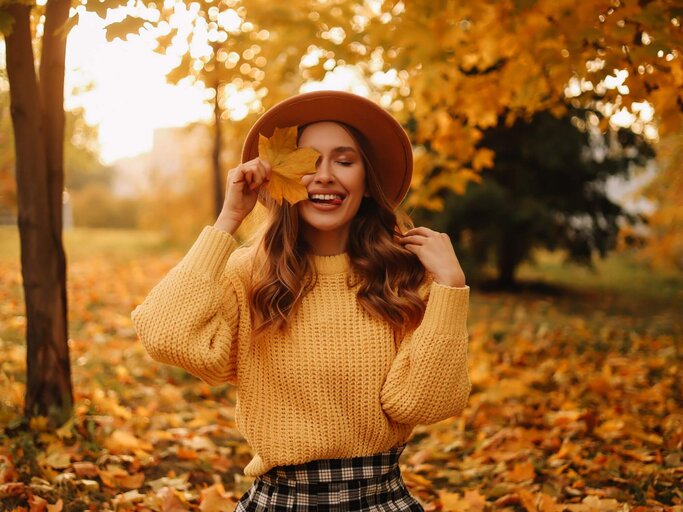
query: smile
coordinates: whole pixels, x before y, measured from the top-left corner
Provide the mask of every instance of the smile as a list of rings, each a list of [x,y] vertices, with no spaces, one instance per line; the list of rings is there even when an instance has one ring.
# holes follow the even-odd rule
[[[342,204],[346,196],[341,193],[310,193],[309,196],[308,202],[316,208],[322,211],[327,211],[335,209]]]

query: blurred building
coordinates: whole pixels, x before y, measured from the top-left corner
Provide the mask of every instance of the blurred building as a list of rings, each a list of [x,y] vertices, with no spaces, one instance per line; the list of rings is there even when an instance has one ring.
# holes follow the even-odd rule
[[[121,159],[112,164],[114,176],[112,183],[112,194],[121,197],[135,197],[148,194],[159,180],[163,180],[165,185],[182,190],[186,183],[186,171],[199,165],[209,169],[213,136],[211,127],[204,124],[197,123],[184,127],[159,128],[154,131],[152,149],[147,153]]]

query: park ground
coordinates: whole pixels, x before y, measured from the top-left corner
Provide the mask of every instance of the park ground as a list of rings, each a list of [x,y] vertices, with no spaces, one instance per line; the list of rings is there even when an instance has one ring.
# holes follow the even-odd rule
[[[612,511],[683,511],[683,274],[650,269],[629,253],[613,254],[604,260],[595,259],[595,272],[563,262],[562,254],[537,251],[535,263],[524,263],[517,275],[526,286],[515,292],[485,291],[471,284],[471,305],[468,319],[470,376],[474,387],[463,416],[416,428],[401,461],[403,477],[410,491],[428,511]],[[75,404],[73,418],[56,432],[49,432],[39,417],[26,424],[21,417],[25,379],[24,310],[17,229],[0,227],[0,498],[7,510],[117,510],[228,511],[253,482],[241,472],[252,456],[234,423],[234,391],[230,385],[211,387],[182,370],[156,363],[145,353],[131,325],[130,312],[182,256],[185,248],[165,245],[157,234],[137,231],[75,229],[64,234],[69,266],[68,286],[70,347]]]

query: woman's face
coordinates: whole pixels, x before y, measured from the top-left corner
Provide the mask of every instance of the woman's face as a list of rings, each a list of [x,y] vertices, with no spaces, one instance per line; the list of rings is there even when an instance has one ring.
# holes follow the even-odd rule
[[[364,195],[368,196],[365,185],[365,166],[358,146],[354,138],[341,126],[335,122],[323,121],[309,125],[303,130],[298,143],[298,147],[312,147],[320,153],[316,166],[316,173],[302,176],[301,181],[309,193],[309,199],[296,203],[301,217],[306,224],[315,230],[329,232],[338,231],[340,236],[346,240],[348,236],[348,229],[350,222],[356,214]],[[315,194],[341,195],[341,202],[336,198],[332,201],[316,202]]]

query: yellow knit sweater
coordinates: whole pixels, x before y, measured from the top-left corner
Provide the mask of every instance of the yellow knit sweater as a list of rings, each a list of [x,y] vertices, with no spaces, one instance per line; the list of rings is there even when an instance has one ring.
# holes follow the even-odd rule
[[[469,286],[451,287],[436,283],[430,273],[420,289],[428,304],[420,325],[396,344],[391,325],[368,314],[358,303],[353,290],[344,283],[351,264],[347,253],[330,256],[313,256],[319,277],[315,288],[306,296],[291,321],[291,331],[287,338],[274,331],[256,337],[252,337],[247,292],[250,280],[251,247],[241,247],[231,234],[207,225],[181,261],[159,282],[130,314],[143,346],[155,361],[183,368],[210,385],[228,382],[237,387],[236,425],[253,451],[253,458],[243,470],[246,476],[259,476],[275,465],[295,464],[321,458],[341,458],[376,453],[406,442],[416,424],[431,424],[462,413],[471,388],[467,365]]]

